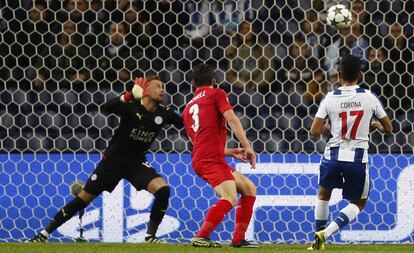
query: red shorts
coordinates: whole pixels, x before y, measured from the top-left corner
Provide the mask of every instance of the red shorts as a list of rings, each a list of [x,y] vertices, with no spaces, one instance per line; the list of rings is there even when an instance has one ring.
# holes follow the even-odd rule
[[[193,166],[195,173],[199,176],[214,188],[218,185],[225,181],[230,180],[235,180],[235,179],[232,173],[235,170],[224,161],[219,162],[214,160],[203,160],[199,161],[193,162]]]

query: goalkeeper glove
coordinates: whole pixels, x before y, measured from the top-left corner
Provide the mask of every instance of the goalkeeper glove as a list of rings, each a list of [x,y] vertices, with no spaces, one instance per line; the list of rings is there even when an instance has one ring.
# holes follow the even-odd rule
[[[135,99],[140,99],[145,96],[148,95],[145,91],[149,84],[147,81],[144,77],[135,78],[134,85],[132,89],[132,94]]]
[[[124,102],[128,102],[134,99],[136,99],[137,100],[142,98],[142,97],[148,95],[144,92],[148,85],[149,85],[145,78],[141,77],[137,77],[134,82],[134,85],[131,92],[125,92],[120,98],[121,101]]]

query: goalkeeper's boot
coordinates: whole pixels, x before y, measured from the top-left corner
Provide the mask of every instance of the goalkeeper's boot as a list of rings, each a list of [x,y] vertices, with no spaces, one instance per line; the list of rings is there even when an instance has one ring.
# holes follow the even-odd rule
[[[47,236],[41,232],[44,232],[42,231],[32,238],[24,242],[32,242],[37,243],[42,242],[46,242],[46,241],[48,237],[49,236]]]
[[[308,249],[309,250],[324,250],[325,248],[326,237],[326,232],[323,230],[320,231],[315,233],[314,240],[314,242],[312,244]]]
[[[191,241],[190,245],[194,247],[198,247],[213,248],[220,248],[222,247],[220,243],[214,242],[211,239],[207,238],[200,237],[196,237]]]
[[[235,248],[259,248],[261,247],[257,244],[249,242],[245,240],[243,240],[238,243],[239,244],[232,243],[231,246]]]
[[[152,235],[145,237],[145,241],[146,243],[157,244],[166,244],[167,242],[161,239],[160,239],[153,235]]]

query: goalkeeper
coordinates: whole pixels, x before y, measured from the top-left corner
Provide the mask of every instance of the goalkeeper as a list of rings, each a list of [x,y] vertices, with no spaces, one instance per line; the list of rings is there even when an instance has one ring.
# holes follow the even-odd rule
[[[152,206],[145,241],[151,243],[164,243],[164,241],[157,238],[156,233],[159,225],[164,217],[168,204],[170,193],[170,189],[166,182],[146,160],[145,154],[150,147],[157,134],[165,125],[172,124],[179,128],[184,127],[179,115],[161,106],[164,96],[163,84],[158,76],[153,76],[145,78],[136,78],[132,92],[126,92],[120,96],[107,101],[103,106],[103,110],[108,113],[113,113],[121,117],[120,124],[107,148],[103,153],[102,159],[89,178],[83,190],[70,202],[59,210],[47,227],[28,242],[45,242],[52,232],[67,221],[79,211],[85,208],[99,195],[104,191],[111,192],[121,179],[126,179],[138,190],[146,190],[154,195],[155,199]]]

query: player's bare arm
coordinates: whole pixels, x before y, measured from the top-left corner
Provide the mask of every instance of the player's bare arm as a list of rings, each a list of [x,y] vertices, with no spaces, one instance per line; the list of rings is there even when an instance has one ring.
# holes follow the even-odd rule
[[[225,148],[224,153],[224,155],[229,156],[231,156],[235,158],[243,161],[247,161],[246,157],[245,156],[245,149],[243,148],[232,148],[234,149]]]
[[[244,148],[245,150],[245,154],[246,158],[252,166],[252,168],[255,168],[256,161],[256,157],[254,151],[253,151],[247,138],[244,130],[239,119],[232,109],[225,111],[223,114],[227,122],[239,141]]]
[[[323,133],[325,133],[326,130],[329,129],[329,125],[325,123],[325,119],[319,118],[320,117],[315,117],[310,130],[310,134],[314,136],[318,136]]]
[[[373,120],[371,123],[371,127],[378,130],[383,133],[390,133],[393,131],[393,127],[390,120],[388,116],[385,117],[379,120]]]

